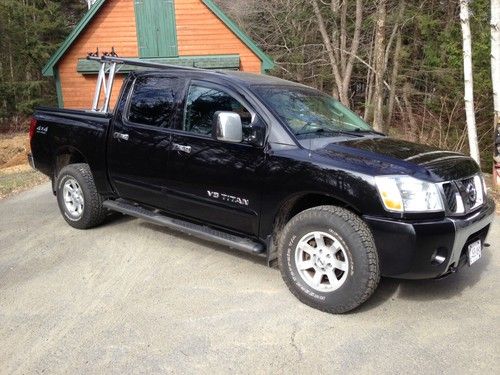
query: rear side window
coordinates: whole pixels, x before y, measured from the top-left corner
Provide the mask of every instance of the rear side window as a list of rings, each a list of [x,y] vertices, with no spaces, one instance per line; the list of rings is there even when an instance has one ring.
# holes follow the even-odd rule
[[[213,88],[205,87],[194,84],[190,86],[186,102],[184,123],[183,130],[194,133],[207,135],[211,133],[214,116],[217,111],[228,111],[238,113],[241,117],[243,126],[249,126],[252,120],[252,115],[239,101],[226,92]]]
[[[163,128],[167,128],[171,126],[178,95],[179,79],[174,77],[141,76],[137,78],[134,85],[130,103],[128,118],[129,121],[139,124]]]

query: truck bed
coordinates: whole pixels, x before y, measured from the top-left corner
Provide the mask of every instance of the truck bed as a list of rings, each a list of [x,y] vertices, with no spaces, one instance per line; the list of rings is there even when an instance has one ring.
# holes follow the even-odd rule
[[[92,168],[97,188],[103,192],[109,191],[110,187],[106,175],[106,139],[112,115],[84,110],[63,109],[42,107],[35,110],[34,117],[36,124],[31,140],[31,147],[33,158],[36,162],[36,167],[53,180],[57,174],[61,163],[69,158],[74,162],[81,162],[88,163]]]

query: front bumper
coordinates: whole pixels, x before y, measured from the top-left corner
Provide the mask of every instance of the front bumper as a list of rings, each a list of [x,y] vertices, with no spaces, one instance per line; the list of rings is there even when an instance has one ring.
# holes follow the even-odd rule
[[[380,269],[383,276],[413,279],[419,279],[434,278],[446,275],[466,263],[467,257],[466,251],[469,244],[479,239],[484,243],[495,214],[495,204],[489,197],[485,204],[477,211],[463,218],[446,218],[436,221],[401,221],[379,217],[363,216],[365,220],[372,230],[379,256]]]

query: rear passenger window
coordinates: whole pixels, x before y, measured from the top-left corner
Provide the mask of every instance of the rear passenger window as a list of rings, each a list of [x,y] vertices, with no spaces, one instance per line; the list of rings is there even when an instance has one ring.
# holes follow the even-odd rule
[[[177,99],[179,78],[169,77],[141,76],[136,79],[132,93],[129,111],[128,120],[135,123],[164,128],[170,127]]]
[[[211,134],[214,116],[217,111],[228,111],[238,113],[241,117],[243,126],[250,126],[252,119],[252,115],[241,103],[226,92],[217,89],[194,85],[190,85],[186,103],[184,123],[183,130],[194,133],[207,135]]]

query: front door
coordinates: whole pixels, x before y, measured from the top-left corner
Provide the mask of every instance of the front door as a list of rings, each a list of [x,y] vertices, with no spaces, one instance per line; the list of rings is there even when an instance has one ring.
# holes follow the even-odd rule
[[[132,87],[132,92],[123,108],[118,108],[115,118],[108,150],[108,166],[111,182],[121,198],[126,198],[159,208],[167,209],[167,201],[166,184],[168,177],[168,172],[169,155],[171,151],[171,135],[169,131],[175,121],[176,111],[184,83],[184,79],[156,73],[136,77]]]
[[[255,116],[244,101],[231,90],[207,82],[193,81],[189,86],[184,105],[183,118],[178,124],[178,129],[172,131],[172,151],[170,164],[172,171],[169,177],[169,209],[178,214],[234,230],[238,232],[253,235],[258,235],[259,216],[261,197],[261,171],[266,159],[264,149],[248,142],[236,143],[228,143],[216,140],[211,136],[214,116],[217,111],[230,111],[240,114],[244,127],[249,128]]]
[[[137,36],[138,40],[139,56],[143,58],[166,57],[177,57],[178,53],[176,32],[175,9],[173,0],[134,0]]]

